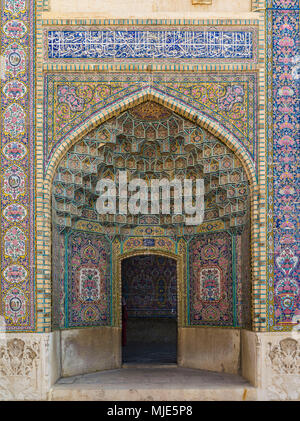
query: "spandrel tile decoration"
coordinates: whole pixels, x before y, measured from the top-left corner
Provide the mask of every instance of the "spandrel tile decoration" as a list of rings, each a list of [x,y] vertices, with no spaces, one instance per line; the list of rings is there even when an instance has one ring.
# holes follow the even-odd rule
[[[299,114],[299,0],[191,1],[171,1],[154,7],[149,0],[104,1],[101,8],[94,2],[51,0],[2,0],[0,59],[1,142],[0,355],[0,400],[150,400],[145,384],[152,390],[151,399],[168,401],[227,400],[299,400],[300,299],[297,195]],[[187,212],[196,212],[195,203],[204,203],[202,223],[186,224]],[[99,180],[107,180],[107,212],[99,212]],[[132,385],[128,371],[139,379],[145,364],[151,375]],[[203,182],[203,202],[196,202],[198,181]],[[155,182],[161,183],[155,198],[151,189]],[[219,387],[220,378],[227,378],[228,387]],[[127,174],[125,187],[119,174]],[[164,366],[169,367],[166,381]]]

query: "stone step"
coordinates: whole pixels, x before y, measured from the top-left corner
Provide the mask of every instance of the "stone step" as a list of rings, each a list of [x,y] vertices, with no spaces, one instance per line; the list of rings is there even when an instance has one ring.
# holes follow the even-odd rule
[[[48,400],[53,401],[241,401],[257,399],[257,389],[242,377],[238,375],[177,367],[156,366],[155,368],[124,368],[99,372],[59,379],[57,383],[52,387],[48,396]]]

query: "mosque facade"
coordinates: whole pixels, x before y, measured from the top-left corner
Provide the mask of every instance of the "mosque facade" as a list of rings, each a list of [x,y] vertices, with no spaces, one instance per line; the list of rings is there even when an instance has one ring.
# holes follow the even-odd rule
[[[0,324],[0,400],[49,400],[58,378],[122,368],[122,303],[126,302],[128,317],[128,341],[145,341],[144,331],[151,332],[163,342],[173,341],[176,364],[181,367],[238,375],[247,380],[252,389],[252,398],[259,400],[299,400],[300,348],[299,335],[300,307],[299,258],[297,234],[297,171],[299,127],[299,0],[111,0],[78,2],[74,0],[1,0],[0,82],[1,118],[1,243]],[[178,205],[182,190],[161,196],[155,203],[157,213],[146,205],[136,213],[125,212],[99,213],[97,182],[105,178],[121,193],[120,174],[126,175],[127,182],[138,179],[144,182],[145,200],[150,198],[150,187],[155,180],[184,184],[184,180],[203,180],[203,218],[200,223],[188,224]],[[127,191],[123,198],[133,201],[133,194]]]

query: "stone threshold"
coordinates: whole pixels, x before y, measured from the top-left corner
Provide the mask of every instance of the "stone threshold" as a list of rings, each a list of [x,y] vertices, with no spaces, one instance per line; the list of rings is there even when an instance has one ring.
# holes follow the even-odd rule
[[[59,379],[55,385],[50,390],[48,399],[52,401],[175,401],[248,401],[257,399],[257,389],[242,377],[238,375],[177,367],[157,366],[149,367],[131,367],[105,371]]]

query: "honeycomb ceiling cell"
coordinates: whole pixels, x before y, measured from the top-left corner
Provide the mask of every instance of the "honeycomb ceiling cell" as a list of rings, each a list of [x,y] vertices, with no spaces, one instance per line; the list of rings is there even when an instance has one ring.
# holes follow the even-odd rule
[[[165,120],[169,118],[172,114],[172,112],[163,106],[157,103],[150,101],[148,101],[136,106],[129,110],[129,114],[134,118],[141,120],[150,121],[156,121]]]
[[[55,221],[63,227],[73,226],[78,219],[94,220],[102,224],[113,225],[123,229],[145,224],[144,220],[168,228],[178,234],[187,233],[191,234],[197,231],[198,227],[186,228],[184,215],[176,214],[174,192],[171,188],[170,215],[151,215],[151,195],[148,191],[149,204],[147,215],[99,215],[96,210],[96,184],[100,179],[107,178],[115,181],[117,189],[119,171],[126,171],[128,182],[134,178],[144,179],[149,187],[153,179],[183,180],[187,179],[194,180],[203,178],[205,187],[205,213],[203,229],[213,224],[220,229],[236,228],[244,225],[248,207],[248,181],[241,163],[229,148],[207,131],[157,103],[147,101],[109,120],[92,131],[70,149],[59,165],[54,181],[53,204],[56,214]],[[167,199],[161,195],[160,200],[160,210]],[[128,192],[128,198],[135,194]],[[195,198],[195,183],[193,194]],[[239,202],[245,202],[244,206]]]

